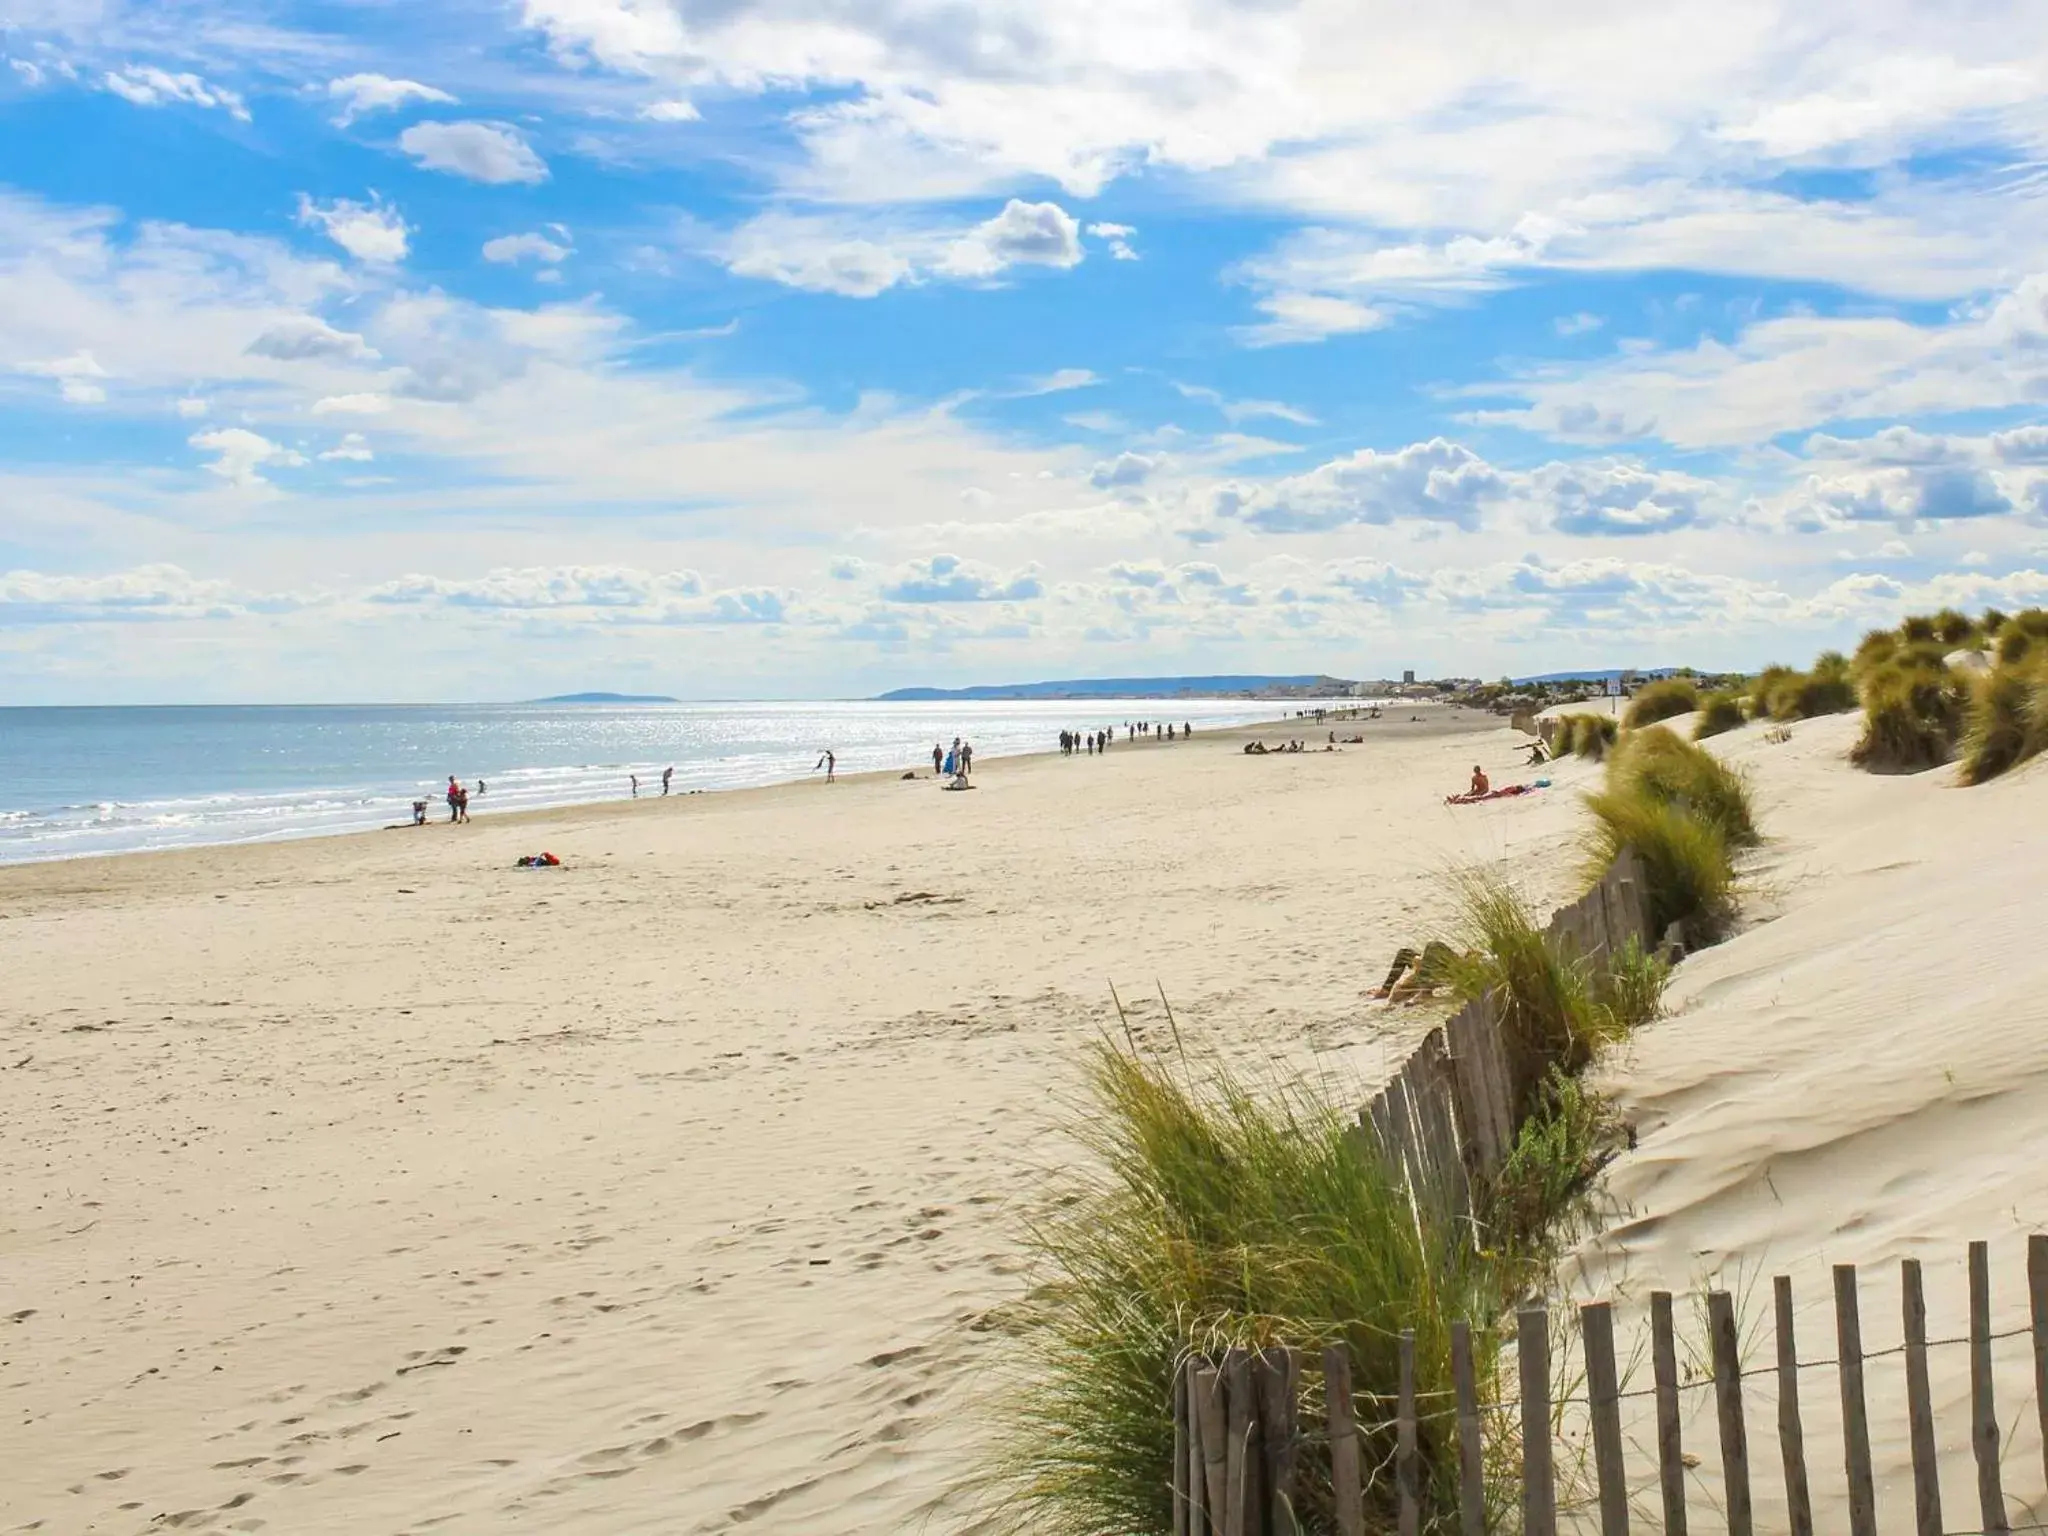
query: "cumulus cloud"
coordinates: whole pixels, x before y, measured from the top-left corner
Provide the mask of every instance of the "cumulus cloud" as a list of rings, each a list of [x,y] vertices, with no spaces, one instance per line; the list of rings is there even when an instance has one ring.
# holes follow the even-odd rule
[[[1105,241],[1113,258],[1122,261],[1135,261],[1140,258],[1130,242],[1137,231],[1133,226],[1110,222],[1098,222],[1087,226],[1087,233],[1091,236]]]
[[[568,244],[541,234],[529,232],[495,238],[484,243],[480,252],[487,261],[500,264],[515,264],[528,259],[543,265],[558,265],[573,252]]]
[[[1321,531],[1356,523],[1383,524],[1410,519],[1476,528],[1483,505],[1503,494],[1508,484],[1494,468],[1464,446],[1439,438],[1388,453],[1367,448],[1304,473],[1261,485],[1229,485],[1216,492],[1217,512],[1270,532]]]
[[[342,106],[334,120],[337,126],[346,127],[358,118],[372,113],[398,109],[413,101],[455,105],[457,98],[442,90],[408,79],[400,79],[373,73],[358,73],[329,81],[326,89],[328,96]]]
[[[1119,489],[1140,486],[1159,468],[1159,459],[1126,450],[1112,460],[1096,464],[1090,474],[1090,483],[1100,489]]]
[[[363,434],[351,432],[345,434],[334,447],[318,454],[318,460],[325,461],[371,462],[375,457]]]
[[[391,402],[389,397],[381,393],[363,392],[324,397],[317,400],[312,407],[313,415],[376,415],[384,413],[390,409]]]
[[[893,224],[886,221],[773,210],[746,222],[726,236],[716,252],[731,272],[809,291],[866,299],[901,284],[933,279],[987,281],[1018,265],[1068,269],[1084,259],[1078,221],[1054,203],[1026,203],[1012,198],[1000,213],[963,231],[958,226]]]
[[[0,571],[0,626],[52,623],[116,622],[228,616],[231,590],[225,581],[199,579],[174,564],[152,564],[101,575],[55,574],[24,570]]]
[[[691,122],[699,120],[701,115],[697,107],[687,99],[666,99],[651,103],[642,108],[639,115],[643,120],[661,123]]]
[[[357,361],[375,358],[377,354],[360,334],[338,330],[316,316],[298,315],[275,323],[261,333],[246,349],[250,354],[282,361],[330,360]]]
[[[366,205],[342,198],[322,205],[303,193],[299,194],[297,220],[300,225],[319,230],[356,259],[375,264],[390,264],[402,261],[407,256],[410,230],[396,209],[384,203],[374,192]]]
[[[1811,531],[1853,523],[1888,522],[1909,531],[1917,525],[2004,515],[2014,510],[2014,503],[1988,471],[1970,466],[1938,465],[1927,467],[1897,465],[1865,472],[1810,476],[1788,504],[1789,520],[1794,528]]]
[[[238,489],[260,487],[269,483],[259,471],[266,466],[303,467],[307,462],[303,455],[245,428],[230,427],[193,434],[188,441],[193,447],[216,456],[205,468]]]
[[[243,98],[234,91],[213,85],[198,75],[183,72],[173,73],[154,66],[130,64],[123,69],[106,73],[101,79],[104,89],[136,106],[159,107],[180,103],[226,111],[234,118],[248,122],[250,116]]]
[[[549,178],[549,168],[516,128],[504,124],[475,121],[417,123],[399,135],[399,147],[423,167],[486,184],[536,184]]]
[[[1010,267],[1024,264],[1068,269],[1084,260],[1079,222],[1056,203],[1029,203],[1012,198],[997,215],[971,229],[949,248],[939,266],[952,275],[980,278],[992,277]]]
[[[939,554],[903,565],[881,589],[880,595],[887,601],[916,604],[963,603],[1025,600],[1041,596],[1044,589],[1034,567],[1007,574],[985,565],[949,554]]]
[[[1635,536],[1675,531],[1703,520],[1705,502],[1714,489],[1709,483],[1678,473],[1651,470],[1623,462],[1550,464],[1529,476],[1530,487],[1558,532],[1584,536]]]
[[[30,362],[22,365],[22,371],[30,375],[49,378],[57,381],[60,399],[69,404],[89,405],[104,403],[106,390],[98,381],[108,377],[107,370],[100,365],[90,350],[81,350],[68,356],[42,362]]]
[[[652,573],[623,566],[577,566],[496,568],[477,578],[455,579],[413,574],[377,586],[365,595],[370,602],[394,606],[434,605],[475,609],[647,608],[668,599],[697,597],[705,589],[702,577],[694,569]]]

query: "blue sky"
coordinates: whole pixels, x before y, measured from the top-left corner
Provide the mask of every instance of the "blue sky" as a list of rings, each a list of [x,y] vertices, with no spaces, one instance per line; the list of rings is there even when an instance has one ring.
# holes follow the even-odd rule
[[[1487,9],[1258,0],[705,2],[690,0],[0,0],[0,703],[487,698],[599,686],[703,696],[851,695],[909,683],[1203,671],[1502,674],[1585,664],[1797,661],[1911,608],[2048,603],[2048,13],[1986,3],[1557,0]]]

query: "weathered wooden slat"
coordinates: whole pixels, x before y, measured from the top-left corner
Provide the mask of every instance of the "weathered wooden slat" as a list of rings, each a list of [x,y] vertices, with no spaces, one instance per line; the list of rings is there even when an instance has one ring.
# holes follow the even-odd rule
[[[1173,1451],[1170,1472],[1172,1504],[1172,1525],[1174,1536],[1189,1536],[1189,1363],[1184,1358],[1174,1366],[1172,1395]]]
[[[1228,1468],[1229,1427],[1223,1372],[1205,1359],[1198,1362],[1194,1378],[1195,1394],[1199,1407],[1197,1418],[1203,1469],[1203,1503],[1210,1530],[1202,1536],[1219,1535],[1225,1530],[1229,1481]]]
[[[1556,1536],[1555,1493],[1553,1469],[1549,1347],[1546,1311],[1540,1306],[1524,1306],[1517,1311],[1517,1345],[1522,1413],[1523,1511],[1523,1536]]]
[[[1332,1344],[1323,1353],[1327,1429],[1331,1452],[1334,1513],[1338,1536],[1364,1536],[1364,1519],[1361,1459],[1354,1409],[1350,1358],[1346,1345]]]
[[[2029,1236],[2027,1265],[2032,1335],[2036,1406],[2041,1435],[2044,1476],[2048,1476],[2048,1235],[2034,1234]]]
[[[1726,1515],[1730,1536],[1753,1536],[1752,1494],[1742,1397],[1740,1344],[1731,1294],[1721,1289],[1708,1294],[1709,1325],[1723,1467]]]
[[[1212,1536],[1208,1515],[1206,1467],[1202,1429],[1202,1391],[1200,1379],[1201,1362],[1198,1357],[1189,1356],[1184,1369],[1187,1418],[1187,1441],[1184,1452],[1184,1474],[1187,1493],[1187,1527],[1189,1536]]]
[[[1581,1330],[1584,1343],[1589,1407],[1594,1446],[1602,1536],[1628,1536],[1628,1497],[1619,1406],[1619,1388],[1611,1306],[1603,1302],[1580,1307]]]
[[[1249,1351],[1240,1348],[1226,1350],[1223,1371],[1228,1441],[1226,1489],[1222,1512],[1222,1536],[1259,1536],[1256,1496],[1258,1458],[1256,1416],[1253,1411],[1254,1395]]]
[[[1486,1522],[1483,1447],[1470,1327],[1462,1319],[1452,1324],[1452,1359],[1458,1436],[1460,1536],[1486,1536]]]
[[[1415,1389],[1415,1337],[1412,1329],[1403,1331],[1399,1341],[1398,1357],[1396,1473],[1399,1536],[1419,1536],[1420,1510]]]
[[[1942,1518],[1936,1434],[1932,1409],[1927,1350],[1927,1324],[1922,1271],[1918,1260],[1907,1258],[1901,1263],[1903,1336],[1910,1441],[1915,1495],[1915,1525],[1917,1536],[1942,1536]]]
[[[1813,1536],[1812,1506],[1805,1457],[1799,1394],[1798,1365],[1791,1278],[1782,1275],[1774,1278],[1775,1323],[1778,1396],[1778,1429],[1787,1505],[1788,1536]]]
[[[1835,1265],[1833,1271],[1836,1312],[1838,1368],[1843,1426],[1845,1475],[1847,1484],[1851,1536],[1876,1536],[1875,1496],[1867,1417],[1856,1269],[1854,1265]]]
[[[1490,1179],[1504,1163],[1513,1143],[1513,1122],[1510,1114],[1505,1071],[1489,998],[1477,999],[1467,1005],[1446,1026],[1447,1043],[1459,1091],[1458,1102],[1463,1140],[1472,1153],[1471,1171],[1477,1179]]]
[[[2009,1528],[2002,1495],[1999,1463],[2000,1433],[1996,1419],[1992,1373],[1988,1245],[1981,1241],[1970,1243],[1968,1253],[1970,1307],[1970,1360],[1972,1415],[1972,1444],[1976,1459],[1981,1523],[1980,1530],[2001,1533]]]
[[[1651,1297],[1653,1376],[1655,1385],[1659,1474],[1666,1536],[1687,1536],[1685,1484],[1672,1297],[1668,1291],[1653,1291]]]
[[[1266,1504],[1265,1536],[1297,1536],[1299,1524],[1296,1512],[1296,1460],[1298,1444],[1298,1362],[1294,1351],[1270,1346],[1254,1358],[1262,1448],[1261,1472]]]

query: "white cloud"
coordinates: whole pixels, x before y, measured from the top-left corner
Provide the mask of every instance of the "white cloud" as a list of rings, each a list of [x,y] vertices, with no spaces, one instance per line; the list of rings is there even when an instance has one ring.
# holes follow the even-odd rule
[[[391,406],[390,398],[384,394],[364,392],[324,397],[316,400],[312,408],[313,415],[378,415],[387,412]]]
[[[1155,457],[1127,451],[1119,454],[1114,460],[1096,464],[1090,474],[1090,483],[1100,489],[1120,489],[1142,485],[1159,468],[1160,460]]]
[[[1132,226],[1109,222],[1098,222],[1087,226],[1087,234],[1107,242],[1114,260],[1135,261],[1140,258],[1130,242],[1137,230]]]
[[[669,99],[654,102],[642,108],[639,115],[643,120],[661,123],[693,122],[699,120],[701,115],[697,107],[687,99]]]
[[[1553,323],[1553,331],[1561,337],[1570,337],[1584,334],[1600,329],[1604,324],[1602,318],[1587,312],[1582,311],[1570,315],[1558,317]]]
[[[360,334],[340,331],[318,317],[310,315],[292,315],[279,320],[256,337],[247,347],[248,354],[284,361],[302,361],[316,359],[355,361],[375,358],[377,354]]]
[[[1020,397],[1031,397],[1071,391],[1101,384],[1103,380],[1091,370],[1080,368],[1063,368],[1031,381],[1014,393]]]
[[[705,590],[701,574],[687,569],[658,573],[618,566],[567,565],[550,567],[496,568],[480,577],[453,580],[414,574],[380,585],[367,594],[370,601],[391,605],[431,604],[482,609],[644,608],[668,599],[694,597]]]
[[[242,96],[233,91],[213,85],[198,75],[183,72],[173,73],[154,66],[131,64],[103,76],[102,85],[108,91],[137,106],[156,107],[179,103],[226,111],[239,120],[248,121],[250,116]]]
[[[1185,398],[1199,400],[1214,406],[1233,426],[1254,419],[1269,418],[1307,426],[1319,425],[1318,418],[1306,411],[1283,402],[1257,399],[1231,400],[1214,388],[1175,382],[1174,389]]]
[[[303,467],[307,462],[304,456],[245,428],[230,427],[193,434],[188,440],[191,446],[216,456],[205,468],[238,489],[261,487],[269,483],[258,471],[266,466]]]
[[[190,420],[205,416],[210,408],[209,402],[202,398],[187,396],[177,400],[175,406],[176,414],[181,418]]]
[[[1042,596],[1043,586],[1034,568],[1008,573],[950,554],[939,554],[901,566],[882,586],[880,594],[887,601],[917,604],[1018,601]]]
[[[426,168],[493,185],[540,183],[549,177],[548,167],[516,129],[508,125],[473,121],[420,123],[408,128],[398,138],[399,147]]]
[[[67,403],[85,405],[104,403],[106,396],[105,388],[97,382],[109,375],[89,350],[81,350],[68,356],[44,362],[30,362],[22,365],[21,371],[30,375],[57,380],[60,398]]]
[[[1223,486],[1214,494],[1217,513],[1269,532],[1321,531],[1352,524],[1383,524],[1412,519],[1476,528],[1484,505],[1505,495],[1509,484],[1500,472],[1463,446],[1438,438],[1387,454],[1368,448],[1305,473],[1264,484]]]
[[[305,227],[318,229],[357,260],[378,264],[392,264],[406,259],[410,230],[399,213],[374,193],[367,205],[341,198],[323,205],[301,192],[298,202],[297,222]]]
[[[334,447],[318,454],[318,460],[325,461],[371,462],[375,458],[363,434],[351,432],[345,434]]]
[[[0,625],[158,620],[225,616],[231,590],[225,581],[199,579],[174,564],[152,564],[100,575],[56,574],[25,570],[0,571]]]
[[[1079,222],[1054,202],[1028,203],[1012,198],[998,214],[967,232],[947,251],[939,266],[952,275],[981,278],[992,277],[1017,264],[1069,268],[1084,260]]]
[[[1240,328],[1239,336],[1250,345],[1263,346],[1320,341],[1332,336],[1373,330],[1390,324],[1390,317],[1383,311],[1351,299],[1324,294],[1289,292],[1263,295],[1256,305],[1268,317],[1260,324]]]
[[[482,246],[481,253],[487,261],[502,264],[514,264],[529,258],[538,263],[553,265],[563,261],[573,252],[570,246],[537,233],[531,232],[493,238]]]
[[[732,272],[810,291],[870,298],[898,285],[934,277],[986,281],[1017,265],[1070,268],[1084,258],[1077,221],[1054,203],[1029,204],[1012,198],[998,214],[965,230],[933,224],[919,225],[774,210],[751,219],[727,235],[717,253]]]
[[[441,104],[456,104],[457,98],[446,92],[409,79],[399,79],[375,73],[359,73],[329,81],[326,90],[330,98],[341,103],[341,110],[334,120],[337,126],[346,127],[358,118],[376,112],[398,109],[413,101]]]

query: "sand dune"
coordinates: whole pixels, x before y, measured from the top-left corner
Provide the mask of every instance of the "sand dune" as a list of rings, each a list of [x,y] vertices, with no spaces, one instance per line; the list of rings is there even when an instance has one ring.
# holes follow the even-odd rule
[[[0,1401],[11,1422],[0,1528],[133,1532],[156,1528],[330,1532],[882,1532],[951,1527],[992,1369],[986,1319],[1020,1293],[1015,1208],[1064,1149],[1048,1128],[1081,1041],[1111,1024],[1110,983],[1159,1038],[1158,981],[1199,1043],[1369,1080],[1425,1021],[1360,1007],[1394,945],[1445,920],[1444,867],[1503,860],[1559,895],[1581,764],[1559,769],[1560,791],[1500,805],[1443,808],[1475,756],[1513,778],[1512,737],[1490,720],[1382,722],[1365,748],[1249,760],[1224,736],[1085,759],[989,762],[969,795],[887,778],[607,807],[284,845],[0,870],[0,1100],[12,1151],[0,1176]],[[558,872],[509,867],[541,846],[568,861]]]

